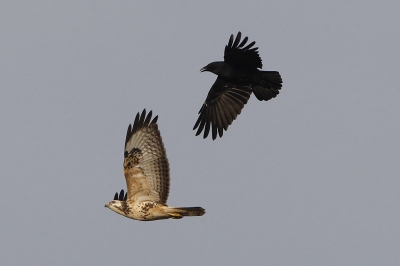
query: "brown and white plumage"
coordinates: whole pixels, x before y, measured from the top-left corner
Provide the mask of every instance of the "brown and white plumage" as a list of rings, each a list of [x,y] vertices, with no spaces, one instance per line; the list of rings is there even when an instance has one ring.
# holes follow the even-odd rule
[[[146,116],[146,110],[143,110],[142,114],[137,113],[133,126],[129,125],[126,137],[124,155],[124,171],[127,187],[127,192],[124,197],[124,192],[122,189],[120,194],[116,193],[113,201],[110,202],[105,206],[122,215],[132,219],[146,221],[171,218],[178,219],[184,216],[202,216],[206,211],[200,207],[168,207],[166,204],[168,198],[170,181],[169,170],[169,164],[165,150],[157,123],[158,115],[151,121],[152,111]]]

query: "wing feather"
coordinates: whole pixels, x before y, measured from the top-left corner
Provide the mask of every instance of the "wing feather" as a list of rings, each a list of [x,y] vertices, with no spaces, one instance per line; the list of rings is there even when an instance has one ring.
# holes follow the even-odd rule
[[[124,154],[124,170],[127,186],[127,196],[128,200],[153,200],[157,202],[165,204],[169,194],[169,184],[170,180],[169,173],[169,164],[165,150],[157,123],[157,116],[151,121],[152,111],[146,117],[146,110],[143,110],[141,115],[137,114],[133,126],[130,125],[128,128]]]
[[[248,41],[248,37],[246,36],[238,47],[239,48],[243,47],[246,43]]]
[[[206,138],[209,134],[211,127],[212,135],[212,139],[215,140],[217,136],[217,132],[220,137],[222,137],[224,129],[226,131],[228,127],[236,118],[238,114],[240,114],[242,109],[247,102],[252,92],[251,87],[244,85],[235,85],[228,82],[219,76],[211,88],[206,99],[199,112],[199,116],[194,126],[194,130],[197,128],[196,136],[203,132],[203,138]]]
[[[254,41],[247,45],[248,46],[242,47],[248,42],[248,37],[245,37],[240,43],[241,35],[239,31],[235,39],[233,35],[231,35],[228,43],[225,47],[224,56],[224,61],[240,69],[253,69],[262,68],[262,61],[258,53],[258,47],[249,49],[255,45]]]

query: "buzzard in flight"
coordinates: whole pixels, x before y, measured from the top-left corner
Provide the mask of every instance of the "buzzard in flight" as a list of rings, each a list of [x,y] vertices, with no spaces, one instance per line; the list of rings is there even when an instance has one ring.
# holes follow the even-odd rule
[[[277,96],[282,86],[282,80],[278,71],[265,71],[257,70],[262,68],[262,61],[258,53],[258,47],[251,48],[255,45],[254,41],[247,45],[248,37],[245,37],[241,42],[241,32],[238,33],[235,39],[232,34],[227,45],[225,46],[224,57],[224,61],[213,62],[201,69],[201,72],[208,71],[213,73],[218,76],[215,82],[212,86],[205,101],[200,110],[198,119],[194,126],[193,130],[197,129],[196,136],[200,134],[204,129],[204,139],[208,136],[211,128],[213,141],[217,138],[217,134],[221,137],[228,127],[239,114],[253,92],[257,99],[261,101],[267,101]]]
[[[158,116],[151,120],[152,114],[151,110],[146,117],[146,109],[141,114],[137,113],[133,126],[129,124],[126,137],[124,155],[124,171],[127,187],[127,192],[124,196],[124,190],[121,190],[120,194],[116,193],[114,199],[105,205],[115,212],[129,218],[143,221],[147,221],[172,218],[179,219],[185,216],[202,216],[206,211],[200,207],[170,207],[166,205],[167,200],[169,193],[170,178],[169,173],[169,164],[165,150],[157,123]]]

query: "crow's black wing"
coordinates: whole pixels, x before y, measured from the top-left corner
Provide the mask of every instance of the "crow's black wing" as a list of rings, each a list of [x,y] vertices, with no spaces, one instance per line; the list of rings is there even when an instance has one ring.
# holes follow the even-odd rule
[[[199,112],[199,116],[194,126],[193,130],[197,129],[196,136],[200,134],[204,129],[204,138],[208,137],[211,128],[212,134],[212,139],[215,140],[218,132],[219,137],[222,137],[224,129],[226,131],[228,127],[241,111],[244,106],[247,102],[252,92],[251,86],[231,84],[219,76],[211,88],[205,101]]]
[[[255,45],[254,41],[249,44],[245,46],[248,40],[248,37],[245,37],[240,43],[241,37],[241,32],[238,32],[235,40],[232,34],[228,43],[225,47],[224,57],[224,61],[229,64],[233,65],[238,68],[241,69],[253,70],[258,68],[262,69],[262,61],[258,53],[258,47],[251,48]]]

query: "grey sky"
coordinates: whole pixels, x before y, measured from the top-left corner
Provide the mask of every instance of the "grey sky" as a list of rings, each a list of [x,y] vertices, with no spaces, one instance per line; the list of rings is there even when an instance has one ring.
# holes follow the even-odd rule
[[[196,2],[182,1],[152,3],[135,1],[8,1],[0,7],[1,96],[0,101],[1,163],[0,194],[2,213],[0,220],[0,259],[3,265],[340,265],[398,265],[400,261],[400,180],[400,123],[400,63],[400,4],[396,1],[209,1]],[[174,206],[203,206],[207,212],[205,216],[145,223],[127,219],[103,207],[125,184],[122,168],[123,148],[127,126],[144,107],[159,115],[159,125],[171,167],[171,189],[168,204]],[[253,96],[222,138],[215,141],[194,136],[193,126],[200,108],[216,76],[198,71],[211,61],[222,60],[224,47],[231,35],[240,31],[258,46],[265,70],[279,70],[283,79],[283,89],[278,97],[268,102],[260,102]]]

